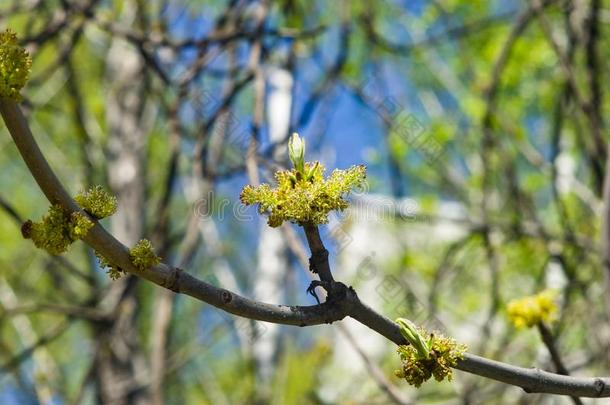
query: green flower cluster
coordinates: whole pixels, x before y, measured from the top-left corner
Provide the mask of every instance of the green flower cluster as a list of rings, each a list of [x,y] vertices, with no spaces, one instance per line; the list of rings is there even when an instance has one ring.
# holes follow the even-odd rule
[[[142,239],[132,248],[129,251],[130,258],[135,267],[142,271],[143,271],[155,265],[160,263],[161,259],[155,254],[153,247],[150,241],[146,239]],[[95,254],[99,261],[100,267],[107,269],[107,273],[112,280],[119,279],[124,273],[123,269],[113,264],[105,257],[101,253],[96,251]]]
[[[74,198],[82,209],[96,219],[100,219],[111,216],[116,212],[117,206],[117,200],[115,196],[113,196],[106,192],[102,186],[97,185],[84,192],[79,192]]]
[[[84,237],[95,224],[92,220],[79,212],[68,213],[59,205],[52,205],[47,213],[40,222],[26,221],[22,227],[22,233],[24,237],[32,240],[36,246],[56,255],[64,253],[73,242]],[[100,219],[114,214],[117,208],[117,199],[108,193],[100,186],[95,186],[85,192],[81,192],[73,198],[85,212],[95,219]],[[160,262],[160,258],[155,254],[150,240],[142,239],[129,252],[133,265],[143,271]],[[106,268],[110,278],[117,279],[124,273],[121,268],[113,264],[99,252],[94,252],[99,261],[101,268]]]
[[[401,332],[410,343],[410,345],[402,345],[398,347],[398,351],[402,364],[402,368],[395,371],[395,375],[400,378],[404,378],[409,384],[418,387],[432,376],[439,382],[447,378],[448,382],[452,380],[452,368],[457,365],[458,360],[463,359],[466,350],[466,346],[462,344],[457,344],[454,339],[449,338],[439,334],[428,333],[424,329],[416,327],[409,321],[399,318],[397,322],[401,327]],[[430,336],[426,341],[422,336]],[[407,325],[404,321],[408,321]]]
[[[19,93],[26,83],[31,69],[32,61],[28,53],[22,47],[18,45],[16,33],[8,29],[0,33],[0,97],[5,98],[9,98],[16,101],[20,101],[21,97]]]
[[[84,237],[94,225],[93,221],[85,215],[77,212],[68,213],[59,205],[52,205],[40,222],[26,221],[22,227],[22,233],[24,237],[33,241],[36,247],[43,249],[54,255],[64,253],[73,242]],[[75,200],[84,211],[95,219],[99,219],[113,214],[116,210],[117,203],[116,198],[105,192],[101,186],[91,187],[87,192],[82,192],[75,196]]]
[[[94,224],[89,218],[77,212],[69,214],[59,205],[52,205],[40,222],[26,221],[22,227],[22,233],[24,237],[33,241],[36,247],[43,249],[54,255],[64,253],[73,242],[85,236],[89,230]]]
[[[160,263],[161,259],[155,254],[153,247],[150,241],[146,239],[142,239],[132,248],[131,248],[129,252],[131,260],[135,267],[142,271]]]
[[[99,252],[95,251],[95,255],[99,262],[100,267],[103,269],[107,269],[107,273],[109,277],[113,280],[117,280],[124,274],[123,270],[119,266],[114,265]]]
[[[309,162],[304,165],[303,172],[296,169],[275,172],[277,187],[273,188],[267,184],[263,184],[257,187],[247,186],[242,190],[240,197],[242,203],[246,205],[259,204],[259,213],[269,215],[268,224],[272,227],[279,227],[285,220],[302,225],[308,223],[316,225],[328,222],[328,213],[333,210],[343,210],[349,206],[345,198],[353,188],[363,186],[366,178],[365,167],[361,165],[352,167],[346,170],[334,170],[326,180],[324,176],[325,169],[322,164]]]

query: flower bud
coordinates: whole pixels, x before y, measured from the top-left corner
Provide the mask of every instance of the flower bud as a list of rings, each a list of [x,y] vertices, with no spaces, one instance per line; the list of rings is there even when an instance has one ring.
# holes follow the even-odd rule
[[[420,358],[425,359],[429,359],[430,355],[430,348],[425,340],[421,335],[417,327],[414,323],[407,319],[403,318],[398,318],[395,322],[399,325],[401,334],[405,337],[410,344],[416,349]]]
[[[288,142],[289,157],[298,173],[304,174],[304,170],[305,162],[304,158],[305,152],[305,140],[301,138],[297,133],[293,133]]]

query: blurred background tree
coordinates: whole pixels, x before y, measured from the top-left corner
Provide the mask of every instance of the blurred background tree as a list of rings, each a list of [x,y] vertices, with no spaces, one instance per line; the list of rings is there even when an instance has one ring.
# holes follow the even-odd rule
[[[287,166],[286,141],[295,130],[306,138],[311,156],[331,168],[366,163],[370,186],[346,213],[334,217],[323,230],[338,279],[355,286],[363,299],[390,317],[404,316],[442,330],[468,344],[472,352],[516,364],[558,370],[542,332],[512,328],[505,313],[509,300],[548,288],[556,289],[560,310],[550,327],[551,341],[569,373],[598,376],[609,372],[610,318],[610,183],[607,142],[604,64],[610,50],[606,34],[610,14],[601,1],[327,1],[3,0],[0,5],[0,27],[15,29],[34,59],[32,79],[22,94],[28,119],[50,163],[73,194],[94,184],[105,184],[119,198],[119,211],[105,225],[127,246],[148,236],[165,261],[188,269],[200,278],[270,303],[313,304],[304,291],[310,281],[303,235],[291,224],[274,229],[238,203],[241,186],[270,180],[275,169]],[[234,318],[208,306],[131,277],[110,281],[87,246],[77,243],[66,256],[52,257],[23,240],[18,229],[25,218],[39,218],[47,206],[2,126],[0,141],[0,246],[0,403],[29,403],[275,403],[559,403],[570,399],[523,393],[520,389],[459,372],[452,384],[425,383],[418,391],[392,376],[398,365],[395,349],[375,333],[347,319],[337,327],[293,328]]]

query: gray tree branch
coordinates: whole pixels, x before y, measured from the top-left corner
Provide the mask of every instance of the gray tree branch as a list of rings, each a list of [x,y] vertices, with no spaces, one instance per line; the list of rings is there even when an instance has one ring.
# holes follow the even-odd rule
[[[397,324],[361,302],[354,289],[334,281],[334,300],[313,306],[289,306],[269,304],[249,299],[201,281],[180,269],[163,264],[141,271],[131,263],[127,248],[106,231],[100,224],[96,224],[84,239],[86,243],[124,270],[170,290],[188,295],[232,314],[256,320],[296,326],[307,326],[334,322],[350,316],[398,345],[408,344],[401,335]],[[521,387],[527,392],[534,392],[586,397],[610,397],[610,377],[575,377],[556,374],[533,368],[523,368],[466,353],[464,359],[457,364],[456,369]],[[84,213],[72,199],[51,169],[39,148],[18,105],[12,100],[0,99],[0,113],[25,163],[48,200],[53,204],[61,204],[67,211]]]

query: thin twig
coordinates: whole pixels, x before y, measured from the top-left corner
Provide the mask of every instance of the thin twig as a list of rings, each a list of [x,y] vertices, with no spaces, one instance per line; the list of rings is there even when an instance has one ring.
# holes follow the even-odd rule
[[[555,340],[551,332],[544,322],[539,322],[537,326],[544,344],[547,348],[550,354],[557,373],[564,375],[569,375],[569,373],[563,362],[563,361],[555,344]],[[572,396],[571,398],[573,402],[577,405],[582,405],[582,401],[578,397]]]

